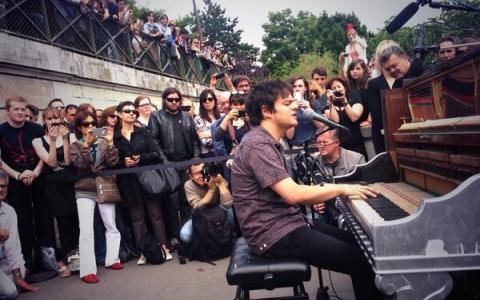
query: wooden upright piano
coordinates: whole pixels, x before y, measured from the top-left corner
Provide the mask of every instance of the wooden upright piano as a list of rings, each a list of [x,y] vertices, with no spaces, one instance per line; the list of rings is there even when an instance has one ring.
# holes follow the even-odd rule
[[[354,233],[377,275],[376,286],[387,295],[395,295],[396,299],[444,299],[454,287],[449,271],[480,270],[480,49],[473,49],[450,61],[436,66],[425,72],[422,76],[406,82],[403,88],[385,91],[382,104],[387,152],[379,154],[367,164],[359,166],[350,174],[334,178],[339,182],[362,181],[375,186],[380,192],[378,197],[365,201],[351,197],[338,199],[336,204],[343,214],[342,224]]]

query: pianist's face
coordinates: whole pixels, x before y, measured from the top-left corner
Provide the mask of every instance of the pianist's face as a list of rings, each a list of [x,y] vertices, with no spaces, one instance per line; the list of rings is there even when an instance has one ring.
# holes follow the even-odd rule
[[[278,126],[284,129],[288,129],[297,125],[296,111],[298,107],[295,99],[291,94],[285,98],[281,97],[276,100],[274,104],[274,111],[267,113],[271,114],[271,117]]]
[[[408,71],[410,67],[410,63],[407,56],[405,55],[401,55],[391,54],[387,61],[383,64],[383,68],[387,74],[391,77],[396,79],[400,79],[404,77]]]

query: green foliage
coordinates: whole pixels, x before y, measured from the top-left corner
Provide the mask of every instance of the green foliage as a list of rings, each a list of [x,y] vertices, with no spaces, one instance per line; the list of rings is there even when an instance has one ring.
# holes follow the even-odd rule
[[[215,3],[210,0],[204,0],[205,6],[199,14],[200,16],[204,39],[208,40],[210,44],[221,43],[225,52],[235,53],[236,48],[240,45],[242,30],[236,30],[235,28],[238,23],[238,18],[230,18],[225,15],[225,9],[222,9],[219,4]],[[193,24],[194,31],[197,31],[196,25]]]
[[[301,75],[308,79],[312,78],[311,77],[311,71],[316,67],[320,66],[326,68],[328,72],[329,77],[333,77],[337,76],[338,67],[338,63],[336,57],[337,56],[330,52],[326,52],[321,55],[316,53],[312,53],[304,54],[300,55],[299,62],[297,66],[290,70],[289,74],[281,77],[275,77],[282,80],[287,80],[290,76],[295,75]]]
[[[365,25],[362,25],[354,13],[347,14],[339,13],[329,16],[324,10],[318,17],[309,12],[301,11],[294,17],[290,8],[282,11],[269,13],[269,22],[262,26],[266,33],[263,39],[266,48],[261,54],[260,60],[271,73],[273,77],[284,78],[296,73],[292,72],[301,62],[303,55],[315,55],[320,56],[325,53],[330,53],[329,56],[335,56],[343,50],[348,41],[346,35],[344,27],[347,23],[352,23],[357,29],[358,34],[365,37],[370,35],[367,31]],[[333,66],[329,71],[336,71],[337,67]]]
[[[368,42],[367,54],[369,59],[374,54],[377,46],[381,41],[386,40],[393,40],[397,42],[406,52],[411,54],[413,53],[413,49],[415,45],[416,39],[415,41],[416,36],[415,29],[411,27],[403,27],[393,34],[389,34],[385,29],[380,30],[377,34],[368,39],[367,44]]]

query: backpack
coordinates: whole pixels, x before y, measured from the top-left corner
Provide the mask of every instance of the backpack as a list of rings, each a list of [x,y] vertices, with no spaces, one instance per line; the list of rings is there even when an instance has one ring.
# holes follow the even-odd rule
[[[217,205],[205,206],[195,209],[192,214],[193,235],[192,239],[192,243],[190,251],[190,259],[208,262],[229,256],[232,250],[232,226],[227,219],[227,212]]]
[[[166,260],[166,253],[156,238],[150,232],[146,232],[142,241],[140,247],[147,262],[153,264],[163,264]]]

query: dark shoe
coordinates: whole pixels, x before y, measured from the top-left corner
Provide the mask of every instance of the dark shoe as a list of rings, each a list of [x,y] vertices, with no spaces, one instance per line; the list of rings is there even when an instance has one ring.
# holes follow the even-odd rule
[[[99,282],[99,278],[94,274],[89,274],[83,277],[82,278],[83,281],[87,283],[92,284]]]
[[[169,247],[168,245],[169,250],[173,252],[177,250],[181,245],[180,241],[176,238],[172,238],[169,243]]]

